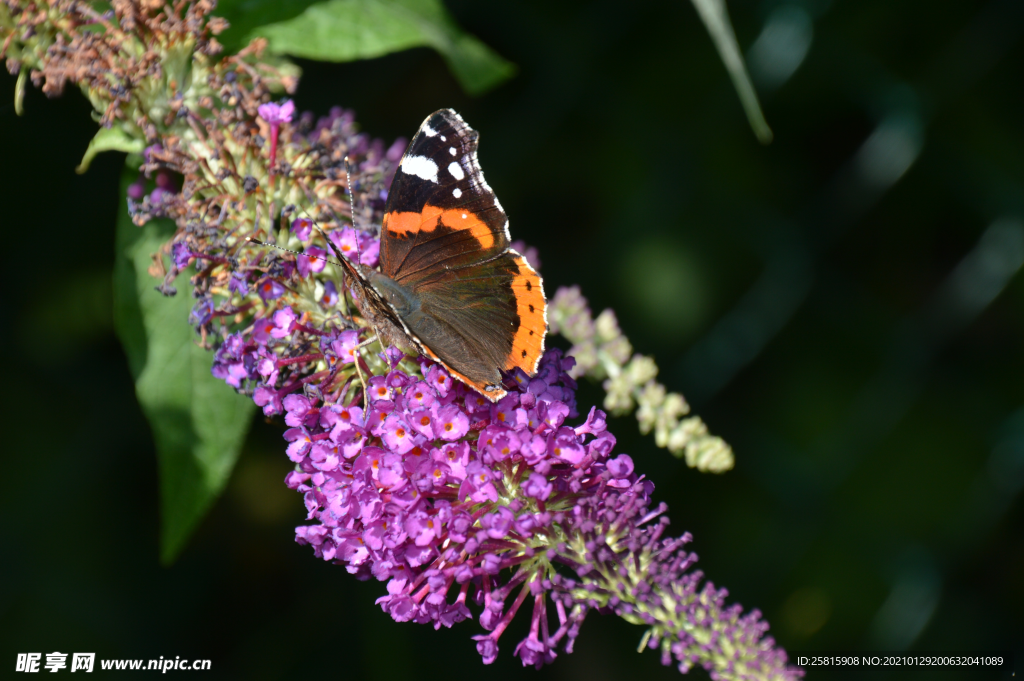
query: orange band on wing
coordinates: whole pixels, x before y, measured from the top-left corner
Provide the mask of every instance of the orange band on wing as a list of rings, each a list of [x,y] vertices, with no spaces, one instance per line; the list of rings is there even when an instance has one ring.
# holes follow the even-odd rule
[[[384,215],[383,228],[398,237],[404,237],[424,232],[431,232],[438,228],[438,221],[452,230],[467,231],[480,242],[481,248],[485,250],[494,246],[495,238],[491,229],[475,214],[467,210],[453,209],[446,210],[427,204],[421,212],[392,212]]]
[[[516,299],[518,315],[520,322],[512,343],[512,350],[504,369],[508,371],[518,367],[533,376],[544,350],[544,339],[547,331],[546,310],[547,305],[544,295],[541,278],[522,256],[516,255],[514,260],[519,270],[512,281],[512,289]]]

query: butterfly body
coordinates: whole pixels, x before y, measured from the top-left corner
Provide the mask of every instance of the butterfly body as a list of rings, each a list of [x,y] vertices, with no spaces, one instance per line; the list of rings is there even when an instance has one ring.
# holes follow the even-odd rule
[[[546,306],[541,278],[519,253],[511,249],[507,217],[484,178],[476,157],[478,135],[453,110],[440,110],[427,118],[409,144],[389,192],[381,234],[381,268],[380,272],[341,259],[354,280],[360,310],[384,342],[408,351],[419,351],[444,365],[454,376],[493,401],[503,397],[502,372],[519,368],[533,376],[543,351],[547,327]]]
[[[363,316],[385,345],[398,347],[408,354],[416,354],[420,349],[409,330],[402,321],[403,315],[411,314],[418,306],[409,299],[411,293],[389,278],[376,271],[361,265],[352,263],[341,257],[341,261],[352,277],[357,294],[357,304]]]

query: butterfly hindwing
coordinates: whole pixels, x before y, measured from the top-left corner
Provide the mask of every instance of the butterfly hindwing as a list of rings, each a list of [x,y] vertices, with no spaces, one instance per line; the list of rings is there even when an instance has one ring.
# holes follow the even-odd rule
[[[517,306],[511,292],[511,284],[514,277],[507,255],[477,267],[449,271],[446,276],[417,291],[420,302],[420,311],[405,318],[406,324],[433,356],[466,382],[485,394],[493,393],[501,383],[501,370],[511,350],[512,329],[518,327]]]
[[[388,195],[381,239],[382,272],[403,285],[410,285],[441,270],[458,268],[487,260],[504,252],[509,246],[508,219],[484,178],[477,159],[478,135],[454,111],[446,109],[434,113],[426,119],[412,140],[401,162]]]
[[[541,279],[521,255],[510,249],[496,258],[481,264],[452,271],[416,289],[420,302],[420,311],[404,320],[409,328],[430,351],[462,380],[493,399],[501,398],[505,391],[494,391],[501,381],[501,372],[520,368],[532,376],[543,353],[546,324],[546,306]]]

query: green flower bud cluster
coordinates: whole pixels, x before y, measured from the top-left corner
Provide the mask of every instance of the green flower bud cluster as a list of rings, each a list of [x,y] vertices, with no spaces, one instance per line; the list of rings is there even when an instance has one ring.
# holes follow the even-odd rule
[[[635,354],[629,340],[622,334],[613,311],[607,308],[594,319],[578,286],[560,288],[552,299],[548,313],[550,330],[563,336],[574,345],[567,353],[576,358],[577,363],[572,372],[574,379],[584,375],[594,380],[602,380],[606,395],[603,406],[611,413],[617,415],[628,414],[635,409],[641,432],[645,434],[653,431],[657,446],[668,449],[676,457],[685,458],[687,465],[703,472],[725,472],[734,466],[734,457],[731,447],[722,439],[709,433],[707,427],[699,417],[689,416],[690,408],[682,395],[668,392],[665,386],[655,381],[659,369],[651,357]]]

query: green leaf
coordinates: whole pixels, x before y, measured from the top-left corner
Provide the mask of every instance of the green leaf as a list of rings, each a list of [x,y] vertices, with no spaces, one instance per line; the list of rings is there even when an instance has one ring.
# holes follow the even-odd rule
[[[754,133],[763,144],[771,142],[773,134],[764,117],[757,96],[746,69],[728,14],[724,0],[691,0],[710,35],[729,74]]]
[[[227,20],[230,24],[229,28],[216,37],[230,53],[236,52],[247,45],[254,31],[264,25],[285,21],[299,15],[307,8],[321,0],[219,0],[214,14]]]
[[[195,527],[225,486],[237,458],[254,412],[253,400],[236,393],[211,374],[212,354],[196,345],[197,337],[187,321],[192,304],[188,275],[182,275],[175,281],[179,294],[168,298],[153,289],[158,282],[147,273],[152,257],[175,231],[170,220],[155,220],[140,228],[133,224],[124,205],[118,215],[114,280],[114,312],[116,328],[127,355],[136,384],[136,396],[152,428],[159,462],[161,497],[161,561],[169,564],[177,557]],[[128,164],[122,176],[121,197],[138,175]]]
[[[130,135],[119,127],[106,128],[101,126],[90,142],[81,162],[74,172],[84,174],[87,170],[93,158],[99,153],[105,151],[120,151],[128,153],[141,153],[145,147],[145,141],[140,138]]]
[[[292,19],[259,27],[253,33],[268,38],[270,52],[320,60],[338,62],[372,58],[419,46],[432,47],[440,53],[464,89],[470,94],[480,95],[513,76],[517,68],[478,40],[462,31],[450,16],[440,0],[327,0],[310,6],[301,14]]]

